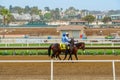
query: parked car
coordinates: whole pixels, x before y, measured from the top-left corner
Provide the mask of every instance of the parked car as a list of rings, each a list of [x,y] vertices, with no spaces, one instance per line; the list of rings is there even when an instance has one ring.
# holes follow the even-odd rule
[[[115,39],[115,37],[113,36],[106,36],[105,39]]]

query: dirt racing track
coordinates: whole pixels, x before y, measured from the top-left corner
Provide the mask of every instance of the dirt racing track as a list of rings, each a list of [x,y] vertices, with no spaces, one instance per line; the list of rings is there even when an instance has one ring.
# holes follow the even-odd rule
[[[112,67],[112,63],[108,62],[109,63],[99,62],[93,62],[95,63],[89,62],[78,62],[80,63],[73,62],[75,63],[69,62],[71,63],[65,62],[57,62],[53,64],[54,68],[53,70],[54,80],[113,80]],[[0,65],[0,80],[50,80],[50,76],[51,72],[50,73],[51,68],[51,64],[48,62],[44,63],[34,62],[27,63],[23,62],[24,63],[18,62],[20,63],[13,62],[15,63],[6,62],[8,63],[1,62]],[[42,56],[0,56],[0,59],[3,60],[50,60],[50,58],[46,55]],[[120,56],[104,55],[99,56],[99,55],[92,56],[92,55],[87,56],[83,55],[79,55],[79,60],[120,60]],[[120,80],[120,62],[116,62],[115,65],[116,76],[116,80]]]

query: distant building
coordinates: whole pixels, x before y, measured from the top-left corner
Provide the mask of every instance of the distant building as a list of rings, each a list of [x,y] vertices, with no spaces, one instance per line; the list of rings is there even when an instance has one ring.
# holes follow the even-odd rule
[[[90,12],[87,10],[81,10],[80,15],[81,13],[81,17],[86,17],[84,16],[90,15]]]
[[[65,14],[62,10],[60,13],[61,18],[62,18],[66,15]]]
[[[35,15],[35,14],[30,17],[35,21],[36,20],[40,20],[40,16],[39,15]]]
[[[110,15],[111,19],[114,20],[120,20],[120,14],[116,14],[114,15]]]
[[[31,15],[29,14],[21,14],[21,15],[17,13],[12,13],[13,17],[14,15],[15,20],[31,20]]]
[[[118,26],[120,26],[120,20],[112,20],[112,24]]]
[[[73,20],[68,23],[71,25],[88,25],[88,22],[87,21],[77,20]]]
[[[95,15],[94,15],[96,19],[97,20],[101,20],[106,16],[103,14],[97,14]]]
[[[31,20],[31,15],[29,14],[22,14],[21,16],[20,14],[20,19],[23,20]]]
[[[60,36],[62,36],[62,34],[67,32],[68,34],[69,32],[70,37],[79,38],[80,38],[80,35],[84,33],[85,27],[86,26],[73,25],[66,25],[68,26],[63,26],[57,27],[57,32],[60,32]]]
[[[16,20],[23,20],[30,21],[31,19],[35,21],[36,20],[40,20],[40,16],[38,15],[31,15],[28,13],[24,14],[12,13],[12,14]]]
[[[69,25],[69,22],[65,21],[51,21],[53,22],[49,22],[46,24],[51,25]]]

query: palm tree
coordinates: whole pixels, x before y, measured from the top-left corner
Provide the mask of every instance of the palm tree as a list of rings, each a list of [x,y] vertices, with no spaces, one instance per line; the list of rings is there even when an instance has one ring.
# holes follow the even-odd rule
[[[11,15],[8,9],[2,8],[0,11],[2,13],[0,13],[3,17],[3,25],[9,24],[8,23],[8,19]],[[10,20],[10,19],[9,18],[9,20]]]

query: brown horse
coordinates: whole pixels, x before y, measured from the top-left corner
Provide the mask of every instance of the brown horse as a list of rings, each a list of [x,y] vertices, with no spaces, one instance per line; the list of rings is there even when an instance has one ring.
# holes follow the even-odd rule
[[[84,52],[85,48],[85,43],[84,42],[80,42],[75,44],[70,52],[70,55],[68,60],[71,58],[72,61],[72,55],[74,55],[77,61],[78,59],[77,55],[78,49],[82,49]],[[65,54],[65,60],[67,55],[68,54]]]
[[[51,58],[57,57],[56,58],[58,57],[61,61],[61,59],[59,55],[62,53],[60,52],[64,52],[65,54],[64,61],[66,58],[68,53],[69,55],[70,53],[69,60],[71,58],[72,61],[72,56],[74,53],[76,60],[78,60],[77,53],[78,49],[82,49],[84,52],[85,48],[85,43],[83,42],[79,42],[81,43],[75,43],[77,44],[72,43],[74,44],[71,43],[69,49],[67,50],[68,49],[61,50],[60,45],[59,43],[51,44],[48,49],[48,54],[50,57],[51,51],[52,48],[52,52],[53,52],[51,56]]]
[[[48,55],[50,56],[51,55],[51,58],[55,58],[53,57],[57,58],[57,57],[61,60],[60,56],[58,55],[62,53],[61,52],[65,53],[66,55],[66,49],[61,49],[60,44],[61,43],[54,43],[56,44],[51,44],[48,49]],[[52,52],[52,56],[51,53],[51,49],[53,53]]]

